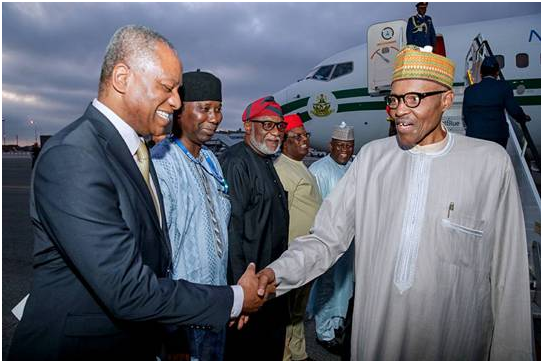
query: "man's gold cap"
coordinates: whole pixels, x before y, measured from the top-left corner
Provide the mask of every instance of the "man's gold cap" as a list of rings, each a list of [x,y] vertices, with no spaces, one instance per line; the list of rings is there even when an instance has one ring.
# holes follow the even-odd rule
[[[408,45],[397,54],[394,68],[392,81],[407,79],[417,79],[430,80],[441,84],[451,89],[453,86],[455,65],[453,61],[443,56],[431,52],[431,46],[430,51],[424,48],[420,48],[416,46]]]

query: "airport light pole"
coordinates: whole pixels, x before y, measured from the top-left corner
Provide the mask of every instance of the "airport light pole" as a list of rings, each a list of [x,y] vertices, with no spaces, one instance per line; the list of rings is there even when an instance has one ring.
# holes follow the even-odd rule
[[[37,145],[38,140],[37,139],[37,126],[34,120],[32,119],[29,120],[30,126],[31,124],[34,128],[35,136],[35,142]]]

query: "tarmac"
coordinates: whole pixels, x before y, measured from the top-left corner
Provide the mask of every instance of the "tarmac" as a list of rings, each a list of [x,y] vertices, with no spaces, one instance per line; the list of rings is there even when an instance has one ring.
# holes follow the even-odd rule
[[[2,231],[2,270],[3,274],[2,283],[2,357],[6,359],[10,344],[18,321],[10,311],[30,290],[32,277],[32,266],[33,236],[29,214],[29,198],[31,171],[31,159],[29,154],[2,154],[2,220],[3,224]],[[328,352],[315,342],[315,328],[313,320],[305,322],[306,346],[309,357],[316,361],[340,361],[339,357]]]

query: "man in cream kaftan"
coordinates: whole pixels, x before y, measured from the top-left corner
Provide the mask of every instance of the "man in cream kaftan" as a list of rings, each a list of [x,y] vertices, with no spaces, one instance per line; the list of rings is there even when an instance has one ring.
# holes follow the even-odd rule
[[[321,197],[316,179],[304,164],[303,160],[309,152],[309,143],[310,133],[306,132],[301,117],[297,114],[292,114],[284,117],[286,124],[282,153],[274,164],[276,171],[287,194],[289,218],[288,242],[292,242],[295,238],[309,233],[315,217],[321,204]],[[290,293],[289,311],[290,321],[286,328],[286,337],[283,361],[306,361],[310,360],[306,351],[306,346],[304,326],[304,318],[311,287],[310,283]]]
[[[347,249],[351,239],[355,236],[355,269],[356,285],[353,316],[352,360],[531,360],[531,324],[525,227],[514,171],[507,153],[497,144],[449,133],[441,123],[442,113],[452,106],[453,63],[446,58],[407,47],[397,55],[391,93],[387,98],[398,132],[396,137],[377,140],[365,145],[346,174],[323,202],[314,224],[313,234],[298,238],[281,257],[260,273],[260,284],[277,281],[279,294],[308,282],[329,268]]]
[[[283,257],[270,265],[279,280],[279,291],[293,289],[316,277],[330,266],[350,246],[348,240],[356,237],[355,260],[356,285],[352,343],[352,360],[486,360],[490,354],[492,360],[530,359],[530,324],[527,257],[523,217],[513,169],[506,152],[495,144],[448,133],[443,143],[426,149],[401,150],[394,137],[375,141],[364,147],[346,175],[326,199],[316,218],[313,234],[297,239]],[[416,254],[412,248],[418,242],[417,257],[407,257]]]

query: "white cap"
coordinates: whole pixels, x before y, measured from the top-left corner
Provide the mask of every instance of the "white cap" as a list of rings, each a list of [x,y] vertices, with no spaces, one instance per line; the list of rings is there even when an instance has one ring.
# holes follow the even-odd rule
[[[347,141],[351,141],[355,139],[354,136],[354,130],[352,126],[348,126],[345,122],[341,122],[341,124],[333,130],[332,137],[332,139]]]

